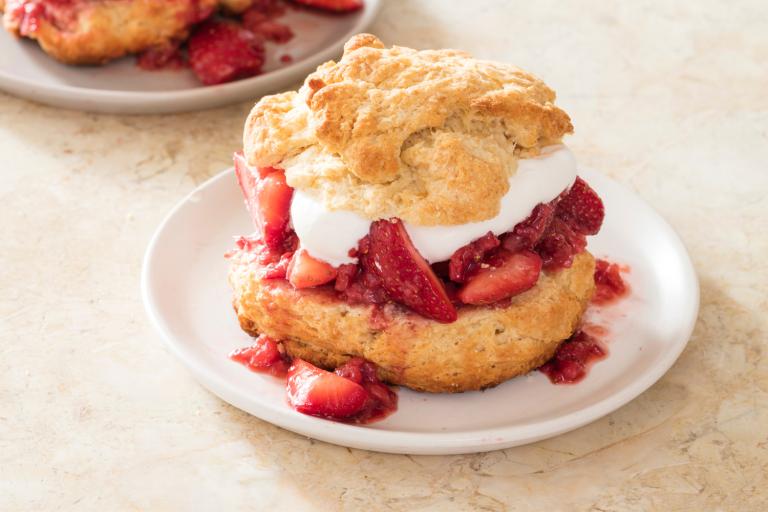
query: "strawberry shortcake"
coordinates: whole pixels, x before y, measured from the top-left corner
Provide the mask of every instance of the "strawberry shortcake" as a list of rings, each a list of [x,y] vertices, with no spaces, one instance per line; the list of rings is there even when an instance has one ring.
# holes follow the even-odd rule
[[[605,213],[601,199],[577,173],[575,159],[561,138],[573,130],[568,114],[554,104],[555,93],[538,78],[513,66],[475,59],[462,51],[387,48],[373,35],[359,34],[347,43],[341,60],[323,64],[306,79],[300,90],[264,97],[254,107],[244,127],[244,151],[236,156],[236,173],[248,209],[258,229],[255,235],[238,239],[229,276],[240,326],[248,333],[276,339],[283,357],[329,370],[356,361],[372,362],[381,381],[430,392],[456,392],[486,388],[539,367],[575,332],[594,290],[595,261],[586,248],[586,237],[598,233]]]
[[[363,7],[363,0],[297,0],[292,4],[281,0],[0,0],[3,28],[17,37],[35,40],[47,54],[66,64],[89,65],[103,64],[126,55],[136,54],[139,67],[150,70],[189,67],[204,85],[214,85],[262,74],[267,42],[282,44],[294,38],[293,30],[280,19],[289,9],[301,6],[339,13],[355,11]],[[285,53],[280,61],[287,65],[293,58]]]
[[[69,64],[101,64],[128,54],[141,52],[153,48],[167,48],[175,42],[186,39],[193,25],[209,17],[218,6],[220,0],[6,0],[0,3],[0,9],[4,10],[3,23],[6,29],[15,35],[36,40],[45,51],[56,59]]]

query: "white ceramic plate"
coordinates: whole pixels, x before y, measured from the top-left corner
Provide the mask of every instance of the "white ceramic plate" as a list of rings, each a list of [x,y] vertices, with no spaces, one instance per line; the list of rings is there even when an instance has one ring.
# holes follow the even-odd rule
[[[457,394],[427,394],[400,389],[399,410],[383,421],[366,426],[348,425],[301,415],[286,404],[283,380],[252,372],[226,358],[233,348],[249,345],[250,338],[240,330],[231,306],[231,293],[226,280],[228,263],[222,255],[233,246],[233,235],[249,234],[253,229],[231,168],[203,184],[170,213],[153,237],[145,257],[142,280],[143,294],[148,313],[170,349],[187,365],[203,385],[229,403],[267,421],[309,437],[346,446],[394,453],[443,454],[488,451],[532,442],[577,428],[616,410],[646,390],[670,368],[687,343],[697,316],[699,295],[697,279],[683,244],[667,223],[633,193],[597,172],[582,169],[581,173],[603,198],[607,212],[602,231],[589,242],[592,253],[632,266],[628,279],[633,290],[630,298],[602,311],[602,319],[611,328],[610,356],[593,366],[588,376],[577,385],[555,386],[540,372],[512,380],[488,391]]]
[[[320,63],[338,57],[344,42],[352,35],[364,31],[372,22],[381,5],[381,0],[367,0],[362,10],[344,15],[336,15],[301,9],[290,9],[281,20],[290,25],[296,36],[285,45],[268,44],[264,74],[251,78],[215,86],[203,86],[189,70],[145,71],[138,68],[133,57],[127,57],[99,67],[81,67],[62,64],[45,54],[34,41],[18,40],[0,28],[0,89],[18,96],[59,107],[99,112],[136,114],[177,112],[210,108],[258,97],[301,80]],[[289,65],[279,63],[279,57],[286,54],[292,55],[294,62]]]

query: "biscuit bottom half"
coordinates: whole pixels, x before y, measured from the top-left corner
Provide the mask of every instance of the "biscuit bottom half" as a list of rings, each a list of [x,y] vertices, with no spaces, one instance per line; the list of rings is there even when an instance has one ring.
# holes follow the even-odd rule
[[[376,308],[365,305],[351,305],[337,298],[332,290],[321,288],[297,290],[284,280],[262,280],[258,278],[259,266],[234,257],[229,279],[234,291],[234,307],[243,330],[254,336],[263,333],[283,341],[288,354],[328,369],[335,368],[356,355],[379,365],[379,377],[386,382],[428,392],[458,392],[488,388],[535,369],[552,357],[558,346],[575,331],[594,291],[594,258],[586,251],[576,256],[572,266],[552,273],[543,272],[534,288],[507,301],[488,307],[460,307],[457,321],[449,324],[437,323],[392,304]]]

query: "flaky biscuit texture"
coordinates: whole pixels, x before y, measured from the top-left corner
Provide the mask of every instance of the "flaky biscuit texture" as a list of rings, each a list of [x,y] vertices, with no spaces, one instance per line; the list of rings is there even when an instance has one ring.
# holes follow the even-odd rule
[[[510,177],[515,171],[518,158],[536,155],[542,147],[559,142],[563,135],[572,131],[570,119],[564,111],[554,105],[555,93],[539,79],[513,66],[475,59],[463,52],[452,50],[417,50],[395,46],[387,49],[377,37],[361,33],[347,43],[341,61],[325,63],[309,76],[299,91],[264,97],[254,107],[245,125],[244,149],[251,165],[284,167],[289,185],[315,195],[331,210],[352,210],[372,220],[396,216],[416,225],[452,225],[489,219],[498,214],[501,197],[508,191]]]

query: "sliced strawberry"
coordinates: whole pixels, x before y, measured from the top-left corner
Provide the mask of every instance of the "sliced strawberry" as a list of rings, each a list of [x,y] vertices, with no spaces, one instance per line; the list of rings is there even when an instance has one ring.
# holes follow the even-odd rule
[[[311,7],[336,12],[347,12],[359,9],[363,6],[363,0],[295,0],[297,3]]]
[[[460,248],[451,256],[449,266],[449,276],[452,281],[459,283],[465,282],[476,266],[479,265],[485,254],[498,247],[500,243],[498,238],[490,231],[487,234],[465,246]]]
[[[321,369],[301,359],[296,358],[289,370],[287,385],[288,401],[295,410],[305,414],[334,419],[347,419],[362,410],[368,398],[368,394],[360,384],[330,372]]]
[[[369,234],[369,248],[367,253],[361,255],[361,260],[364,267],[379,277],[382,285],[391,298],[409,307],[421,315],[442,322],[448,323],[456,320],[457,313],[447,294],[443,284],[434,273],[429,265],[414,247],[400,219],[393,218],[389,220],[380,220],[372,223]]]
[[[260,221],[258,217],[258,203],[256,195],[256,187],[258,179],[255,169],[249,166],[242,152],[236,152],[233,157],[235,171],[237,179],[245,200],[246,206],[251,216],[259,230],[261,230]]]
[[[295,252],[287,269],[287,277],[290,283],[297,289],[319,286],[327,283],[335,279],[338,273],[336,269],[325,261],[319,260],[313,257],[304,249],[301,248]]]
[[[245,29],[239,24],[233,22],[216,20],[209,20],[199,25],[188,41],[188,51],[189,59],[192,69],[201,81],[207,85],[218,84],[255,75],[261,72],[264,61],[264,47],[262,39]]]
[[[257,228],[262,234],[264,242],[272,251],[294,250],[287,242],[289,235],[290,204],[292,199],[293,189],[287,185],[283,171],[271,167],[257,168],[249,166],[242,153],[237,151],[234,155],[234,165],[237,179],[245,199],[246,206]]]
[[[257,215],[265,243],[272,249],[282,249],[289,231],[290,207],[293,190],[286,182],[284,172],[277,170],[258,180],[256,188]]]
[[[602,224],[605,212],[602,201],[595,191],[581,178],[577,177],[574,183],[566,195],[557,203],[556,215],[565,222],[575,231],[583,235],[592,235],[597,234]]]
[[[535,252],[525,250],[515,253],[502,251],[493,257],[487,267],[481,266],[480,270],[459,290],[458,297],[463,303],[476,305],[489,304],[523,292],[533,287],[537,282],[542,266],[542,260]]]

